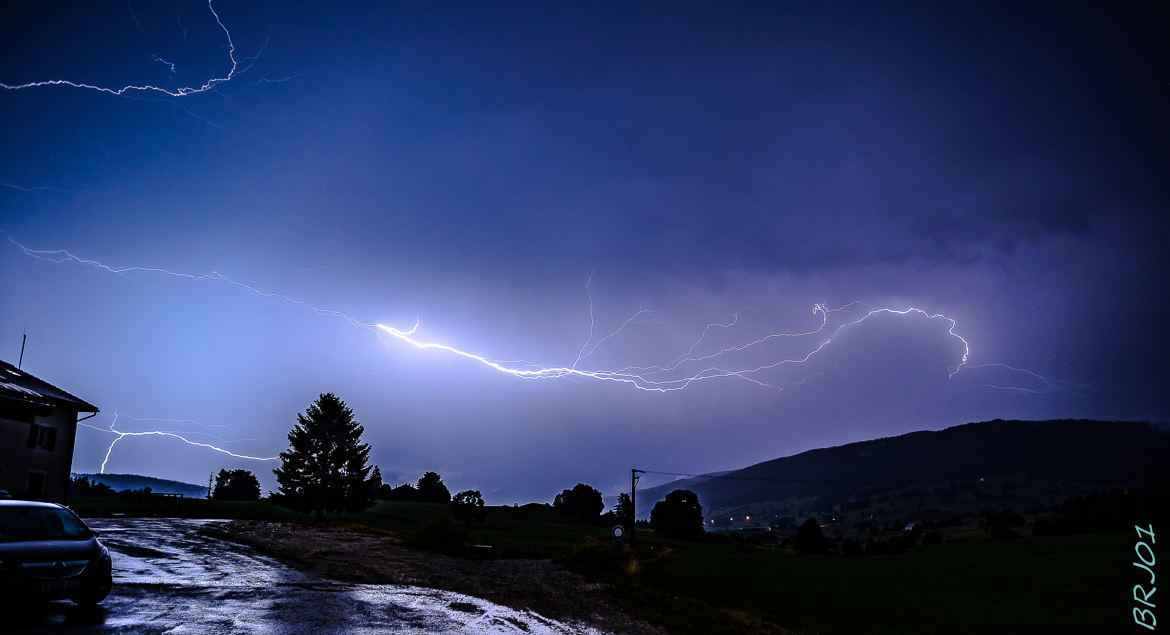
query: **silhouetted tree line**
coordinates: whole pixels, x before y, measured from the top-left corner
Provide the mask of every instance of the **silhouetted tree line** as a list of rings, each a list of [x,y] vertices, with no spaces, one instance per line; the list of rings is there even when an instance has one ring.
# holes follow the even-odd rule
[[[447,550],[464,537],[471,523],[484,520],[486,509],[481,493],[475,490],[461,491],[453,498],[438,472],[428,471],[413,485],[407,483],[394,487],[384,483],[379,467],[367,465],[370,446],[360,440],[365,429],[354,418],[353,411],[332,393],[323,393],[302,413],[297,415],[297,422],[288,435],[289,449],[280,454],[281,465],[274,472],[280,489],[270,495],[271,502],[302,513],[314,513],[319,520],[332,513],[361,511],[373,505],[376,499],[384,500],[449,504],[461,527],[455,527],[447,514],[439,513],[419,538],[426,546]],[[692,539],[704,536],[702,508],[695,493],[688,490],[675,490],[653,506],[649,525],[661,534]],[[600,491],[584,483],[579,483],[555,496],[552,506],[559,513],[590,523],[600,523],[605,506]],[[254,500],[259,498],[259,484],[254,474],[243,470],[220,470],[212,497],[219,500]],[[634,523],[634,512],[630,495],[621,493],[616,506],[604,519],[614,523]]]
[[[445,503],[451,502],[451,495],[438,472],[428,471],[413,485],[406,483],[393,488],[387,484],[378,484],[376,498],[384,500],[414,502]]]
[[[873,556],[901,554],[917,545],[926,546],[937,544],[943,541],[941,533],[935,530],[928,530],[930,523],[917,522],[900,533],[886,538],[877,538],[872,536],[863,540],[851,538],[832,538],[824,535],[821,526],[815,518],[809,518],[799,525],[795,534],[780,539],[774,532],[745,536],[735,533],[730,534],[731,539],[756,544],[769,545],[778,543],[782,546],[792,547],[797,553],[816,555],[830,554],[836,552],[849,556]]]
[[[69,496],[90,497],[122,497],[126,498],[138,496],[150,496],[153,490],[148,486],[138,489],[125,489],[116,491],[104,483],[92,481],[86,476],[70,478],[67,492]]]
[[[99,497],[112,496],[116,494],[115,490],[104,483],[96,481],[92,481],[87,477],[82,476],[70,478],[68,487],[68,496]]]
[[[1128,530],[1136,524],[1166,525],[1170,520],[1170,480],[1152,483],[1069,497],[1053,510],[1054,515],[1037,517],[1033,526],[1033,537]]]

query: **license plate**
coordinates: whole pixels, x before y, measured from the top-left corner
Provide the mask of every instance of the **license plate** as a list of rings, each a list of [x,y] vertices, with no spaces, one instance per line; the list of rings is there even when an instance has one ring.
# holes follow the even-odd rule
[[[76,579],[70,580],[42,581],[38,583],[36,587],[39,592],[52,592],[69,591],[79,589],[81,585],[81,580]]]

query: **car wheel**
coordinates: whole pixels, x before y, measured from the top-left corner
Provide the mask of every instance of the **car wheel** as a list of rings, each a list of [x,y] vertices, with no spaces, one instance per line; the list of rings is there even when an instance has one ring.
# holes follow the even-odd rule
[[[96,587],[82,591],[71,598],[74,602],[80,605],[93,605],[98,603],[105,599],[109,594],[112,588],[112,579],[107,578],[102,584]]]

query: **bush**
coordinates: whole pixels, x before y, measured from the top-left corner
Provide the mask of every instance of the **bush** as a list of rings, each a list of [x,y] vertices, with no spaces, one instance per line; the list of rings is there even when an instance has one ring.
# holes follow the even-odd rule
[[[1012,528],[1021,526],[1026,522],[1023,516],[1010,510],[991,511],[986,510],[982,513],[983,519],[979,524],[996,539],[1007,539],[1019,537],[1019,533]]]
[[[480,492],[475,490],[466,490],[455,495],[452,500],[452,504],[456,515],[464,525],[469,525],[475,521],[482,521],[486,514],[484,501]]]
[[[564,490],[554,498],[553,507],[557,512],[586,520],[590,522],[597,523],[604,505],[601,493],[594,488],[583,483],[579,483],[571,489]]]
[[[813,518],[809,518],[803,523],[799,527],[793,542],[794,547],[799,553],[818,554],[822,554],[826,552],[826,540],[817,521]]]
[[[255,474],[247,470],[239,469],[229,471],[221,469],[215,481],[215,485],[212,496],[213,500],[230,501],[254,501],[260,499],[260,484]]]
[[[442,503],[448,503],[452,499],[449,491],[438,473],[431,471],[427,471],[419,480],[417,484],[417,500],[421,502]]]
[[[412,543],[419,547],[448,554],[459,554],[465,551],[464,545],[471,533],[467,527],[453,522],[448,514],[437,514],[420,530],[412,538]]]
[[[622,572],[629,576],[648,573],[645,567],[648,562],[653,562],[670,553],[670,548],[661,548],[657,551],[652,547],[640,546],[634,549],[628,545],[620,549],[594,538],[587,538],[582,542],[575,543],[571,548],[566,561],[572,568],[609,572]]]
[[[915,534],[911,533],[904,533],[898,536],[894,536],[888,539],[889,549],[891,554],[903,553],[908,549],[914,546],[917,540]]]
[[[703,524],[702,509],[697,496],[693,491],[680,489],[671,492],[665,496],[664,500],[656,503],[651,511],[651,525],[656,532],[675,537],[690,539],[701,539],[705,532]]]
[[[407,483],[393,488],[387,484],[383,484],[379,490],[379,497],[385,500],[411,502],[415,502],[419,500],[418,490],[413,486]]]

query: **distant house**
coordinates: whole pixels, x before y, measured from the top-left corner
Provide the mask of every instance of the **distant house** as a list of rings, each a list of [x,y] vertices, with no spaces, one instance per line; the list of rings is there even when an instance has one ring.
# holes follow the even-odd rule
[[[6,490],[15,498],[56,501],[64,501],[69,480],[79,413],[91,413],[82,420],[98,413],[98,408],[5,362],[0,361],[0,489]]]

